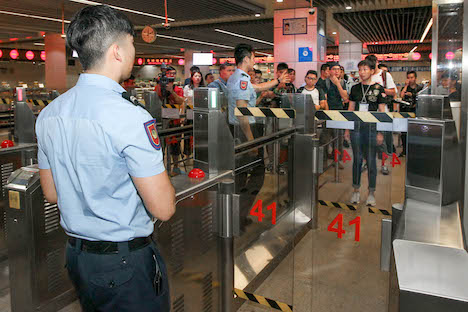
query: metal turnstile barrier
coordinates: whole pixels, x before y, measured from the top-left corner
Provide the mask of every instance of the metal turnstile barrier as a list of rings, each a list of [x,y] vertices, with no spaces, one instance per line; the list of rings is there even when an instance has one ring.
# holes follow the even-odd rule
[[[65,246],[66,236],[60,225],[60,219],[58,207],[47,202],[44,197],[39,180],[39,170],[36,165],[17,169],[10,177],[5,188],[8,193],[8,205],[6,209],[6,223],[9,263],[11,306],[12,312],[45,311],[57,311],[77,298],[65,268]]]

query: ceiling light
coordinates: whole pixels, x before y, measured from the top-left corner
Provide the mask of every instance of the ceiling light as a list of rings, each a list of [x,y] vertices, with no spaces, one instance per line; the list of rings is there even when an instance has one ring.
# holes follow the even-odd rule
[[[46,43],[41,43],[35,42],[34,45],[39,46],[44,46],[45,44]]]
[[[347,40],[346,39],[346,43],[349,43],[351,41]]]
[[[431,18],[420,40],[420,43],[422,43],[427,35],[433,23],[433,19]]]
[[[265,41],[255,38],[250,37],[235,33],[219,29],[215,29],[215,31],[226,34],[242,38],[258,42],[274,46],[274,43],[269,42]]]
[[[158,37],[163,38],[176,40],[194,43],[206,45],[215,46],[228,49],[234,49],[234,47],[230,46],[221,45],[213,43],[206,42],[195,40],[177,37],[170,36],[158,34],[155,35]]]
[[[414,52],[417,48],[417,46],[416,46],[408,53],[410,53]]]
[[[254,17],[260,17],[262,15],[258,13],[254,15],[256,16]]]
[[[151,17],[162,19],[166,20],[166,17],[158,15],[148,13],[134,10],[129,9],[111,5],[107,5],[110,7],[119,10],[131,13],[138,14]],[[84,0],[70,0],[68,1],[79,3],[90,5],[104,5],[101,3],[92,1]],[[168,18],[169,21],[174,21],[176,20],[172,18]]]
[[[278,3],[282,3],[284,1],[282,0],[277,0]]]
[[[345,8],[346,10],[350,10],[353,8],[350,6],[346,6]]]
[[[5,14],[23,17],[27,17],[32,18],[45,20],[58,22],[62,23],[62,19],[46,17],[42,16],[33,15],[29,14],[17,13],[16,12],[4,11],[0,10],[0,14]],[[70,21],[66,20],[63,21],[66,23],[70,23]]]
[[[267,53],[255,51],[255,53],[262,55],[269,56],[267,57],[271,57],[274,55]]]
[[[336,35],[338,33],[336,32],[332,32],[333,35]]]

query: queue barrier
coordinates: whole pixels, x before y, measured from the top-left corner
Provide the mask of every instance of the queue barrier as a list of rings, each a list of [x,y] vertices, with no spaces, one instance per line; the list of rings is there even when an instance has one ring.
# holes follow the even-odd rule
[[[296,118],[296,112],[294,109],[286,108],[278,108],[256,107],[237,107],[235,110],[235,116],[264,117],[262,118],[271,117],[287,119],[292,119]]]
[[[385,122],[393,122],[394,119],[405,118],[416,118],[416,113],[398,112],[371,112],[349,111],[327,110],[320,110],[315,113],[316,120],[337,121],[351,121],[370,122],[374,123]]]

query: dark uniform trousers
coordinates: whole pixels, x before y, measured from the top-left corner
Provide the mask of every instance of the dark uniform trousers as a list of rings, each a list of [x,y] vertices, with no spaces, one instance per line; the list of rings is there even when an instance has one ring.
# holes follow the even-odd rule
[[[166,266],[159,252],[155,243],[151,241],[148,245],[136,250],[130,251],[127,243],[118,243],[118,252],[112,253],[91,253],[82,249],[82,240],[76,239],[75,247],[67,242],[66,259],[66,266],[70,277],[76,289],[84,312],[98,311],[131,312],[170,312],[170,297]]]

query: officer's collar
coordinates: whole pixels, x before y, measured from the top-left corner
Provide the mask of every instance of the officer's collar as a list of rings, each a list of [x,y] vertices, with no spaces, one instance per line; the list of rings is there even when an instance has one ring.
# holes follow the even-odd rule
[[[77,83],[77,85],[90,85],[100,87],[106,89],[108,89],[121,94],[121,93],[125,92],[125,90],[122,86],[112,79],[102,75],[96,74],[82,73],[84,74],[81,74]]]

